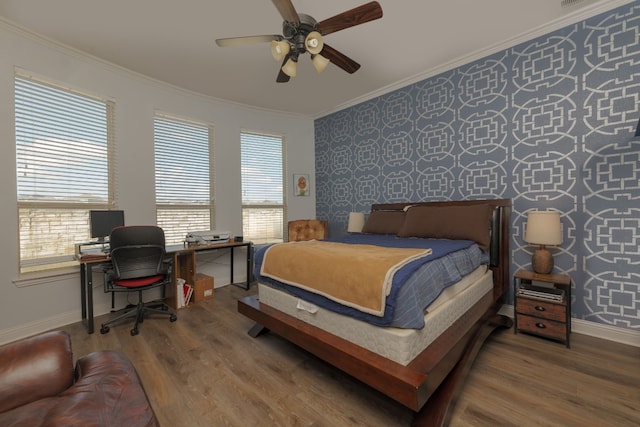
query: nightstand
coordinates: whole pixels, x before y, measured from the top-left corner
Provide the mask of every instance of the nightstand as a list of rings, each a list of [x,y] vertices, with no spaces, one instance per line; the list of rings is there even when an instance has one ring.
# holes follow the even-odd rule
[[[540,274],[521,269],[515,273],[513,286],[514,294],[514,333],[523,332],[563,342],[570,348],[571,316],[571,276],[564,274]],[[542,282],[542,285],[537,285],[533,282]]]

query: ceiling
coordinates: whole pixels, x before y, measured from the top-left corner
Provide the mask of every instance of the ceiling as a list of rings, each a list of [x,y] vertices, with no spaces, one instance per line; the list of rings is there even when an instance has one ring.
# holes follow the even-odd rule
[[[331,63],[322,74],[317,74],[306,55],[300,59],[297,76],[287,83],[275,83],[280,64],[272,58],[268,43],[237,47],[217,47],[215,38],[282,33],[282,18],[270,0],[55,0],[0,0],[0,18],[43,36],[133,71],[188,90],[237,103],[311,117],[318,117],[353,103],[424,78],[457,65],[626,3],[631,0],[379,0],[383,10],[383,18],[327,35],[324,41],[362,65],[355,74],[348,74]],[[297,12],[307,14],[320,21],[367,2],[369,0],[292,0]]]

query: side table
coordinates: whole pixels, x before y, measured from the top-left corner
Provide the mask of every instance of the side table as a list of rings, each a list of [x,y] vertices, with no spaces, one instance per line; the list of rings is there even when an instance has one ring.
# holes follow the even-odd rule
[[[514,333],[523,332],[563,342],[570,348],[571,317],[571,276],[564,274],[540,274],[522,269],[515,272],[513,285],[514,295]],[[542,286],[534,286],[534,281],[550,284],[549,288]],[[562,294],[556,290],[560,290],[564,292],[561,299],[553,299],[554,295]]]

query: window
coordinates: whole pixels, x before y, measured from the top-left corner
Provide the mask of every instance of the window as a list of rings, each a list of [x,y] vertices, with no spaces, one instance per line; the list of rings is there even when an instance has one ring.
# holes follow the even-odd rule
[[[286,211],[284,186],[284,160],[285,146],[283,137],[244,132],[241,135],[241,160],[243,235],[245,239],[250,240],[257,244],[283,242],[284,221]]]
[[[166,244],[177,244],[183,242],[187,232],[212,229],[215,222],[214,199],[212,194],[213,184],[213,175],[211,166],[213,162],[213,130],[210,126],[164,116],[156,115],[154,122],[156,198],[157,224],[164,229]]]
[[[24,75],[17,74],[14,79],[17,189],[21,273],[71,265],[75,251],[75,243],[89,240],[89,209],[109,209],[115,207],[115,195],[113,189],[114,152],[113,135],[114,124],[113,103],[50,84]]]

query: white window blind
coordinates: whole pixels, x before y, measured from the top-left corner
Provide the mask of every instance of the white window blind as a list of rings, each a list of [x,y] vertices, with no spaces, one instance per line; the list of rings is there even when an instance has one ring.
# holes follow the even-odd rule
[[[115,206],[114,182],[113,102],[89,96],[17,73],[14,79],[17,187],[20,253],[20,272],[26,272],[58,267],[72,263],[75,252],[75,243],[89,240],[89,209],[109,209]]]
[[[213,130],[210,126],[164,116],[157,115],[154,120],[155,168],[157,223],[165,231],[166,244],[177,244],[183,242],[187,232],[212,229],[215,222],[214,200],[212,192],[213,182],[212,166],[213,162]]]
[[[284,184],[284,163],[285,144],[283,137],[245,132],[241,132],[241,160],[243,235],[246,240],[250,240],[256,244],[283,242],[284,221],[286,210]]]

